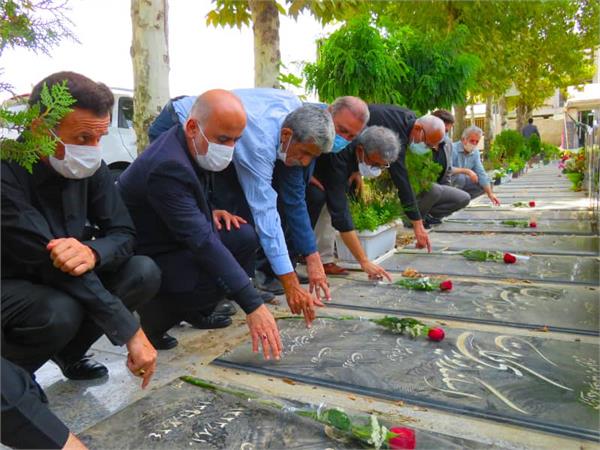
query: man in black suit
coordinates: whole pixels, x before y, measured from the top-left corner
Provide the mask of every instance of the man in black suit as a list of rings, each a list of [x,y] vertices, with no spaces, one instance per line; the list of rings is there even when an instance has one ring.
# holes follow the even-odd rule
[[[177,341],[165,332],[181,320],[194,324],[210,315],[225,295],[237,302],[246,313],[255,351],[261,341],[265,358],[280,356],[281,344],[276,323],[251,281],[258,242],[254,229],[241,218],[222,210],[213,210],[211,203],[212,174],[225,169],[232,160],[235,143],[240,139],[246,125],[246,113],[239,98],[229,91],[211,89],[197,98],[185,123],[175,125],[152,143],[119,178],[118,185],[138,229],[137,249],[139,253],[151,256],[162,270],[163,276],[159,296],[140,310],[141,324],[156,348],[167,349],[177,345]]]

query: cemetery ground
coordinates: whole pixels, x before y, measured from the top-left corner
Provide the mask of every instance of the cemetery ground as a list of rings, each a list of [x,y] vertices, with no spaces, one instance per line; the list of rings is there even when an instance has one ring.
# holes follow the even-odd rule
[[[433,254],[417,251],[412,243],[401,246],[383,263],[396,282],[409,267],[435,281],[452,279],[452,291],[413,291],[397,285],[369,282],[363,273],[353,272],[348,278],[331,278],[332,303],[321,309],[312,329],[305,329],[303,320],[279,319],[285,353],[280,362],[262,360],[262,354],[252,354],[243,312],[238,311],[232,326],[220,330],[200,331],[184,325],[172,330],[180,344],[175,350],[160,351],[156,373],[147,391],[125,368],[126,349],[112,346],[104,337],[92,347],[96,359],[109,367],[110,377],[99,382],[67,381],[51,362],[36,374],[49,398],[52,410],[92,448],[353,448],[358,444],[333,436],[330,429],[293,413],[292,407],[339,407],[356,416],[376,414],[385,425],[414,428],[417,448],[520,448],[575,449],[598,448],[600,395],[599,346],[598,234],[586,194],[571,191],[555,164],[532,169],[527,174],[495,189],[503,205],[492,208],[486,198],[478,199],[431,231]],[[395,334],[367,320],[387,316],[412,317],[445,330],[446,338],[441,342]],[[283,411],[221,392],[213,392],[179,380],[186,374],[238,391],[247,391],[288,406]],[[520,256],[515,264],[492,261],[468,261],[462,254],[464,249],[509,252]],[[290,316],[284,297],[279,297],[279,305],[269,307],[278,318]],[[507,226],[505,220],[536,222],[537,228]],[[535,201],[535,207],[515,207],[514,203]],[[350,315],[356,320],[331,320]]]

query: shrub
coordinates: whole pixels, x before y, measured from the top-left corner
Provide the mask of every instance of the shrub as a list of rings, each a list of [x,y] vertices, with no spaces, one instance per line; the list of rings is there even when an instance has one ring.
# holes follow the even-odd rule
[[[402,210],[400,203],[395,193],[384,194],[374,193],[369,200],[352,200],[350,203],[350,210],[356,231],[363,231],[367,230],[372,231],[380,226],[393,221],[401,216]]]

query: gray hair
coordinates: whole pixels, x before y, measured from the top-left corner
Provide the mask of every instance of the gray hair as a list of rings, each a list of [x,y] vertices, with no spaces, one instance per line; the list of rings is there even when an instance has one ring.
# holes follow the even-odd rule
[[[352,114],[355,117],[362,122],[364,127],[368,123],[370,116],[368,105],[360,98],[352,96],[344,96],[336,99],[330,106],[330,111],[333,118],[338,112],[344,109],[348,109]]]
[[[398,157],[400,149],[400,141],[398,135],[393,131],[382,126],[369,126],[359,136],[357,139],[357,145],[362,145],[364,151],[367,155],[378,154],[388,163],[395,161]]]
[[[461,139],[465,139],[469,137],[472,134],[476,134],[481,138],[483,134],[483,133],[482,129],[474,125],[472,125],[463,130],[461,137]]]
[[[304,143],[311,142],[317,145],[321,149],[322,153],[327,153],[331,152],[335,135],[335,130],[331,114],[326,110],[313,105],[303,105],[287,115],[281,127],[292,129],[294,141]]]

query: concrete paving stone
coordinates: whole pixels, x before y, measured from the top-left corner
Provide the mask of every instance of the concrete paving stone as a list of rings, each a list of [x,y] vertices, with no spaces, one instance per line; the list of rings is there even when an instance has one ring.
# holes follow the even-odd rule
[[[529,208],[516,207],[511,206],[518,201],[526,202],[527,203],[532,200],[536,200],[536,210],[564,210],[585,211],[589,211],[590,203],[587,198],[581,198],[577,200],[546,200],[543,202],[530,197],[512,198],[508,201],[502,201],[502,205],[498,207],[491,204],[488,198],[479,197],[479,198],[472,201],[466,209],[467,210],[506,211],[518,211],[529,210]]]
[[[469,233],[439,233],[431,232],[430,237],[433,251],[458,251],[468,249],[490,250],[508,252],[519,252],[527,254],[548,255],[567,255],[598,256],[600,241],[598,236],[564,236],[533,234],[525,234]],[[410,244],[405,250],[417,250],[414,244]]]
[[[478,277],[535,281],[561,282],[575,284],[583,284],[596,286],[598,282],[600,261],[597,257],[586,257],[543,255],[531,255],[527,261],[518,260],[515,264],[488,261],[484,262],[471,261],[458,254],[433,253],[429,254],[402,253],[398,252],[380,264],[388,271],[401,272],[410,267],[424,274],[457,275]]]
[[[316,411],[319,407],[267,396],[253,392],[249,393],[289,408],[283,412],[271,407],[263,406],[254,401],[248,401],[226,393],[209,391],[179,380],[175,380],[102,422],[86,430],[80,437],[90,448],[135,449],[189,448],[230,449],[234,448],[245,449],[279,448],[302,449],[327,448],[357,448],[357,442],[332,438],[323,425],[313,420],[293,414],[292,407]],[[417,448],[428,449],[438,448],[449,449],[460,449],[501,448],[496,446],[416,429]],[[356,425],[367,425],[368,416],[354,411],[348,411]],[[381,417],[383,423],[389,427],[396,424]],[[243,391],[239,387],[228,385],[228,389]]]
[[[309,330],[298,320],[279,321],[285,352],[281,361],[263,361],[243,345],[213,362],[224,367],[241,369],[317,385],[430,407],[589,440],[599,440],[598,383],[598,345],[541,338],[524,338],[507,332],[499,334],[460,329],[445,328],[446,338],[441,342],[432,342],[423,337],[415,339],[393,333],[367,320],[336,320],[318,319]]]
[[[392,284],[379,282],[347,282],[335,288],[332,292],[332,301],[329,306],[398,315],[428,317],[439,319],[448,319],[478,323],[488,323],[528,329],[540,329],[544,327],[556,331],[580,334],[599,335],[599,291],[597,287],[539,284],[485,283],[452,279],[453,287],[451,291],[416,291]],[[434,277],[430,280],[437,286],[445,277]]]

